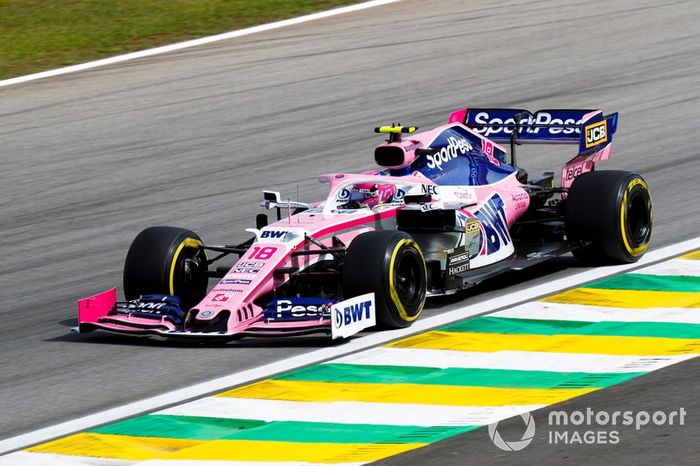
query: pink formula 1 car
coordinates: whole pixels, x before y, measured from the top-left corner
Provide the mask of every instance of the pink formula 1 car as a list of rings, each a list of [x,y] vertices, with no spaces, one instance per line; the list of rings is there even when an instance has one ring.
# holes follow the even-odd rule
[[[79,332],[100,329],[123,334],[232,339],[245,336],[281,336],[323,333],[336,338],[349,336],[367,327],[394,328],[410,326],[419,316],[428,296],[455,293],[503,271],[518,269],[570,252],[587,263],[632,262],[640,258],[648,248],[652,227],[652,204],[646,182],[638,175],[621,171],[593,171],[595,163],[609,157],[618,114],[604,115],[600,110],[543,110],[535,113],[514,109],[464,109],[451,113],[448,124],[418,134],[415,127],[388,126],[375,129],[389,138],[373,152],[378,169],[361,174],[327,174],[319,179],[330,187],[326,200],[311,204],[282,200],[279,193],[266,191],[261,206],[276,210],[277,221],[269,223],[266,215],[259,215],[250,240],[238,245],[206,245],[194,232],[174,227],[152,227],[141,232],[130,246],[124,268],[124,301],[118,301],[116,288],[78,302]],[[514,162],[517,143],[557,143],[578,145],[578,152],[562,169],[560,186],[555,186],[553,172],[531,179]],[[228,254],[238,256],[234,266],[213,268],[213,264]],[[510,157],[499,143],[510,144]]]

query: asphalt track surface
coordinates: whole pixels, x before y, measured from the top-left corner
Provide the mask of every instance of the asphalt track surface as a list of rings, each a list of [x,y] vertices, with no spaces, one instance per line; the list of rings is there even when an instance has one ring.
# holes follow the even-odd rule
[[[410,1],[132,62],[0,89],[0,229],[2,233],[0,283],[0,439],[313,349],[323,342],[248,342],[221,347],[163,344],[96,334],[78,336],[68,333],[75,320],[75,300],[121,283],[121,268],[130,241],[141,228],[162,223],[192,228],[208,242],[220,243],[246,239],[245,227],[253,226],[261,188],[275,188],[294,198],[313,201],[324,192],[315,180],[317,174],[371,168],[375,125],[398,121],[428,127],[446,122],[449,111],[464,106],[566,107],[601,108],[622,114],[612,158],[604,167],[627,169],[644,175],[651,187],[655,205],[654,249],[699,235],[700,157],[696,136],[700,117],[700,3],[692,0]],[[667,432],[655,452],[674,463],[698,456],[697,384],[700,364],[688,362],[566,404],[572,406],[616,405],[623,400],[635,409],[697,407],[686,428]],[[390,460],[386,464],[467,464],[475,448],[481,450],[473,462],[570,461],[651,461],[655,457],[642,454],[659,432],[650,429],[624,439],[617,448],[536,446],[509,456],[492,446],[483,429]],[[527,273],[512,274],[453,300],[437,300],[426,313],[433,314],[581,271],[567,258]],[[533,174],[560,168],[570,149],[525,147],[520,151],[520,163]]]

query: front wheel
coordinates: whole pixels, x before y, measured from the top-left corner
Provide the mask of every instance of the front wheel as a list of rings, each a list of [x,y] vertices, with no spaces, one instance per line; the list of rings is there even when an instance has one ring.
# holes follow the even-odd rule
[[[202,242],[198,235],[186,229],[164,226],[158,226],[145,229],[135,238],[130,247],[125,262],[123,279],[125,296],[128,300],[135,299],[142,295],[151,294],[161,294],[179,297],[182,309],[186,310],[197,304],[206,294],[208,282],[206,256],[204,250],[200,248]]]
[[[343,291],[345,299],[368,293],[374,293],[377,310],[377,320],[380,327],[393,329],[407,327],[417,319],[425,304],[427,284],[427,269],[421,249],[411,236],[403,232],[391,230],[370,232],[359,235],[352,241],[347,249],[343,267]]]
[[[596,264],[607,262],[629,263],[636,262],[646,252],[651,238],[653,214],[651,196],[645,180],[639,175],[623,171],[600,171],[582,174],[575,179],[568,193],[565,208],[565,220],[567,236],[570,241],[587,241],[591,244],[573,251],[574,256],[583,263]]]

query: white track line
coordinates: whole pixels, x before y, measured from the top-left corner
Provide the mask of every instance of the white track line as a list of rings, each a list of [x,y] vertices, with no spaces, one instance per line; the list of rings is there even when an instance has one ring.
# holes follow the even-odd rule
[[[634,272],[642,274],[657,275],[663,276],[668,275],[700,276],[700,260],[676,259],[671,259],[671,260],[644,268]]]
[[[289,421],[352,424],[376,424],[400,426],[463,426],[484,425],[523,413],[538,409],[545,405],[472,406],[452,406],[398,403],[360,402],[315,402],[223,397],[207,397],[196,401],[166,409],[156,414],[262,420],[270,422],[277,421]]]
[[[368,365],[433,367],[437,369],[449,368],[518,370],[558,372],[615,373],[645,372],[656,370],[698,356],[694,354],[675,356],[637,356],[517,351],[478,352],[427,349],[378,347],[330,361],[334,363]]]
[[[400,0],[373,0],[357,4],[275,22],[201,38],[149,49],[66,67],[46,71],[0,81],[0,87],[3,87],[50,77],[62,75],[95,68],[124,62],[140,58],[148,57],[226,40],[296,25],[308,22],[399,2]]]
[[[300,367],[317,363],[342,356],[440,326],[538,298],[558,291],[666,259],[700,248],[700,236],[650,252],[637,263],[593,269],[490,299],[418,321],[410,328],[375,333],[351,340],[344,344],[320,349],[225,376],[212,380],[162,394],[30,432],[0,441],[0,455],[52,439],[88,429],[98,425],[133,416],[213,393]]]
[[[609,307],[534,301],[490,314],[491,317],[517,318],[524,319],[577,321],[590,322],[656,322],[694,324],[700,324],[700,312],[692,312],[687,308],[646,308],[642,309]]]
[[[20,451],[2,458],[2,466],[26,466],[30,465],[35,466],[130,466],[135,464],[139,461],[131,460],[88,457],[84,457],[46,453],[40,453]]]

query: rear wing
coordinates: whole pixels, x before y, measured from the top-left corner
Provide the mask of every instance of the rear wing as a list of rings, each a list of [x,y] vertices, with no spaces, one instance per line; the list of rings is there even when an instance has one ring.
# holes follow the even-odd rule
[[[602,150],[611,143],[617,127],[618,114],[614,113],[604,116],[602,110],[576,109],[552,109],[540,110],[534,113],[521,109],[487,108],[467,108],[452,112],[449,122],[459,122],[473,129],[494,142],[510,142],[512,148],[515,144],[532,143],[579,144],[579,154],[588,154]]]

